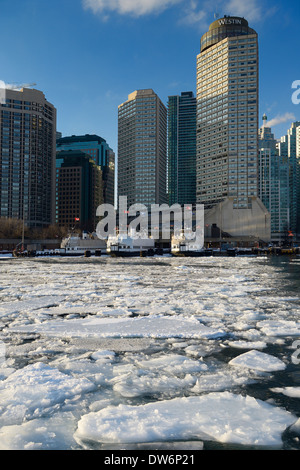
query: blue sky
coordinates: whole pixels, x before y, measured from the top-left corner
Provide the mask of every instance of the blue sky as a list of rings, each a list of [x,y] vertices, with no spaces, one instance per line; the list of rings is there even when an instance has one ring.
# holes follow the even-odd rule
[[[243,16],[259,34],[260,58],[260,114],[267,113],[276,137],[283,136],[294,120],[300,120],[300,106],[292,103],[292,82],[300,79],[299,45],[300,0],[224,0],[11,0],[0,0],[1,27],[0,32],[0,79],[7,83],[37,83],[36,88],[44,92],[47,99],[56,106],[58,115],[58,129],[64,135],[94,133],[104,137],[117,154],[117,106],[126,100],[129,93],[137,89],[152,88],[167,105],[168,95],[179,94],[183,91],[196,91],[196,57],[200,50],[200,38],[214,19],[214,13]]]

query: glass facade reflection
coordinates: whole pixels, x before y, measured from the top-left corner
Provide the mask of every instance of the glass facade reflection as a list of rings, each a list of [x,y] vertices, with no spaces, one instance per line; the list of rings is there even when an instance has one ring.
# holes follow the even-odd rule
[[[168,193],[170,205],[177,203],[181,205],[188,204],[194,204],[196,201],[196,99],[193,92],[182,92],[181,95],[170,96],[168,100]]]
[[[89,155],[100,168],[102,172],[103,182],[103,198],[104,202],[109,204],[114,205],[115,177],[115,154],[108,144],[105,139],[97,135],[85,134],[87,135],[75,135],[59,138],[56,142],[56,147],[57,151],[70,150],[82,151],[84,153]]]
[[[46,100],[44,94],[38,90],[24,89],[20,91],[7,89],[5,103],[0,104],[0,217],[20,219],[24,219],[27,226],[31,228],[49,226],[54,220],[55,156],[56,110],[53,105]]]

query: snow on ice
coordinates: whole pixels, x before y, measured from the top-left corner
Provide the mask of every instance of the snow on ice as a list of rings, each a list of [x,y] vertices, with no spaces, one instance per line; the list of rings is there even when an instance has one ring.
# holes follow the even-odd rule
[[[182,447],[202,448],[201,440],[249,446],[283,446],[283,432],[289,428],[300,434],[299,413],[282,405],[281,398],[295,400],[300,396],[298,384],[287,381],[292,375],[286,375],[287,383],[267,386],[267,378],[289,370],[295,337],[300,335],[299,313],[300,309],[299,296],[283,290],[282,269],[255,258],[214,258],[183,260],[156,257],[152,259],[121,260],[105,259],[70,259],[0,260],[0,344],[3,352],[0,364],[0,449],[63,449],[100,448],[105,445],[126,448],[137,448],[141,445],[174,447],[178,441]],[[271,402],[255,398],[255,388],[246,388],[261,383],[262,377],[266,384],[266,399],[273,393]]]
[[[49,336],[70,337],[141,337],[164,338],[176,337],[191,338],[218,338],[226,333],[205,326],[194,318],[185,318],[180,316],[172,317],[154,316],[135,318],[95,318],[68,320],[67,322],[61,320],[45,322],[37,325],[28,325],[12,328],[11,331],[20,332],[43,333]]]
[[[146,404],[138,406],[122,405],[115,407],[110,406],[102,410],[85,415],[80,419],[75,437],[79,441],[94,441],[119,443],[124,442],[149,442],[157,440],[212,439],[225,443],[229,442],[247,445],[263,445],[278,446],[281,442],[281,434],[287,427],[295,422],[296,418],[289,413],[248,396],[244,397],[227,392],[213,393],[197,397],[186,397]]]
[[[263,372],[267,372],[279,370],[283,370],[287,367],[284,362],[275,357],[256,350],[252,350],[238,356],[231,360],[229,364],[236,366],[252,369]]]

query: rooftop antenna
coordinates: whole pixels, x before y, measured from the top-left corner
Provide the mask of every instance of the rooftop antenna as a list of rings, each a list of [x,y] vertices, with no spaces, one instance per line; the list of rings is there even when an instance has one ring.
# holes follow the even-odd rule
[[[262,120],[263,120],[263,126],[264,128],[267,124],[267,121],[268,119],[266,114],[264,113]]]

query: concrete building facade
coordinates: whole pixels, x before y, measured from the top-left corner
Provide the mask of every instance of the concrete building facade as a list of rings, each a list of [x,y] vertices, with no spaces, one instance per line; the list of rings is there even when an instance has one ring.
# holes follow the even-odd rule
[[[197,202],[202,203],[208,208],[217,204],[227,197],[233,197],[233,208],[251,208],[252,198],[257,197],[258,179],[258,139],[257,135],[258,119],[258,36],[245,19],[236,17],[225,17],[211,24],[209,31],[202,36],[201,43],[201,51],[197,58]]]
[[[227,238],[232,235],[236,239],[252,241],[258,239],[263,242],[269,242],[271,237],[270,224],[270,215],[258,197],[258,120],[259,98],[259,67],[258,36],[255,30],[251,28],[245,18],[225,16],[211,23],[208,31],[201,37],[201,51],[197,58],[197,114],[196,143],[197,147],[196,174],[196,202],[205,206],[206,233],[212,233],[216,227],[221,234],[225,230]],[[222,222],[222,228],[217,225]]]
[[[127,101],[119,105],[118,110],[118,196],[127,196],[128,206],[137,203],[143,204],[149,207],[153,204],[167,203],[166,178],[167,150],[167,109],[158,96],[152,89],[136,90],[129,95]]]

